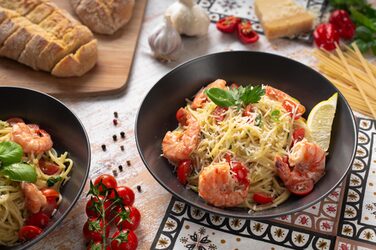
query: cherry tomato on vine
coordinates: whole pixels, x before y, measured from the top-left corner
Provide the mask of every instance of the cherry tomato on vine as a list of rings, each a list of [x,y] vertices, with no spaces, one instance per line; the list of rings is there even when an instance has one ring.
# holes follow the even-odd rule
[[[26,219],[25,224],[28,225],[36,226],[42,229],[46,227],[48,225],[49,221],[49,217],[46,213],[39,211],[41,212],[35,213],[37,214],[32,214]]]
[[[136,235],[135,235],[133,231],[125,229],[121,230],[118,230],[113,234],[111,244],[111,249],[114,250],[133,250],[137,249],[138,244],[138,240]]]
[[[38,235],[42,233],[42,229],[36,226],[31,225],[28,225],[24,226],[20,229],[18,234],[20,242],[21,241],[27,241],[33,239],[38,236]]]
[[[135,195],[132,189],[126,186],[119,186],[115,188],[115,189],[118,194],[119,198],[123,199],[122,200],[122,204],[125,206],[129,206],[133,205],[135,199]],[[109,196],[109,198],[110,200],[115,198],[115,196],[114,192],[111,192]]]
[[[87,250],[110,250],[108,249],[110,248],[104,249],[103,243],[102,245],[102,242],[98,241],[99,242],[90,241],[90,242],[87,246]]]
[[[115,219],[115,223],[118,228],[121,229],[125,229],[136,230],[140,223],[141,217],[141,215],[139,211],[136,207],[130,206],[126,206],[124,212],[121,208],[117,208],[116,212],[118,213],[116,214],[124,213],[124,215],[128,215],[127,218],[121,218],[121,216],[117,216]]]
[[[96,186],[97,186],[100,193],[103,194],[104,191],[102,186],[99,184],[101,183],[108,189],[115,189],[117,186],[117,182],[114,176],[107,174],[102,174],[95,179],[94,184]]]
[[[216,22],[216,26],[219,31],[226,33],[233,33],[237,27],[238,23],[242,22],[241,21],[241,19],[237,17],[233,16],[229,16],[222,18]]]
[[[96,218],[100,217],[101,213],[101,207],[100,202],[105,198],[102,196],[100,196],[99,195],[99,199],[97,197],[91,197],[88,201],[86,205],[86,210],[85,208],[86,213],[89,218]],[[111,200],[108,199],[104,201],[104,206],[106,217],[107,218],[109,218],[111,211],[110,207],[112,203]],[[100,199],[101,199],[101,201],[99,200]]]
[[[191,164],[192,164],[191,160],[185,160],[181,162],[180,162],[177,169],[177,177],[180,183],[184,185],[187,183],[187,178],[191,172],[192,170]]]
[[[84,224],[83,231],[84,236],[87,241],[93,240],[91,241],[97,242],[102,240],[102,236],[104,227],[104,224],[102,219],[88,218],[87,222]],[[108,226],[106,226],[106,237],[108,237],[110,229],[110,227]]]

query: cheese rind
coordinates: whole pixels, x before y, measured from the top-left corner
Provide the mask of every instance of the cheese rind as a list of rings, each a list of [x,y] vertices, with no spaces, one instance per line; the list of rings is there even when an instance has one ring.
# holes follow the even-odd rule
[[[301,33],[307,32],[311,30],[313,25],[314,20],[314,16],[302,7],[298,5],[292,0],[255,0],[254,4],[256,14],[258,17],[264,30],[265,34],[268,39],[274,39],[282,37],[291,37]]]

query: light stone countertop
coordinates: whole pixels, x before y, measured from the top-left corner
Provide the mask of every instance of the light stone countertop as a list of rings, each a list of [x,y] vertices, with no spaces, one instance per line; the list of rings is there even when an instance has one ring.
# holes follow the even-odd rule
[[[90,175],[93,179],[102,173],[112,174],[112,169],[117,169],[117,165],[123,165],[124,171],[120,173],[117,178],[119,183],[132,187],[136,195],[135,206],[140,210],[142,215],[141,224],[136,231],[139,241],[139,249],[149,249],[161,222],[170,199],[171,195],[153,179],[144,165],[137,151],[134,134],[135,119],[139,108],[144,98],[153,85],[163,76],[176,66],[186,61],[205,54],[233,50],[255,50],[283,55],[309,65],[313,65],[311,54],[312,46],[299,42],[282,39],[270,42],[262,35],[258,43],[249,45],[244,45],[239,42],[235,35],[227,35],[217,31],[214,24],[210,24],[208,35],[197,38],[183,37],[184,47],[178,61],[166,64],[160,63],[152,57],[147,39],[155,27],[162,23],[164,10],[174,1],[149,0],[147,6],[143,24],[128,84],[125,90],[117,95],[113,95],[79,98],[60,98],[82,121],[88,133],[91,144],[92,161]],[[88,183],[81,197],[73,209],[59,226],[45,238],[36,244],[32,249],[57,249],[62,250],[85,249],[82,228],[86,220],[85,207],[87,199]],[[119,124],[115,127],[112,122],[116,110],[119,114]],[[121,139],[119,135],[120,131],[124,131],[127,139]],[[113,143],[112,134],[118,134],[118,141]],[[103,152],[101,148],[102,143],[107,145],[107,151]],[[136,185],[141,185],[142,193],[137,192]],[[125,152],[120,151],[120,144],[125,146]],[[131,166],[127,167],[126,160],[131,160]]]

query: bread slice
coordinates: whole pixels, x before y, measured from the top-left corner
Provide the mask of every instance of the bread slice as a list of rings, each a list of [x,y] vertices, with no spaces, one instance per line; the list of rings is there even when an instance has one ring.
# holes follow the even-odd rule
[[[135,2],[135,0],[71,0],[71,4],[76,13],[79,17],[82,22],[86,25],[93,31],[97,33],[110,35],[114,33],[126,24],[128,23],[132,15]]]
[[[2,56],[16,60],[37,70],[50,71],[55,70],[58,76],[80,76],[90,70],[95,65],[97,58],[97,43],[89,29],[76,21],[65,11],[59,9],[54,5],[46,0],[0,0],[0,56]],[[68,73],[63,71],[68,69]],[[86,53],[92,53],[90,56]]]
[[[310,31],[313,25],[314,17],[311,13],[307,12],[304,8],[298,5],[292,0],[255,0],[254,5],[256,14],[258,17],[264,30],[265,34],[268,39],[274,39],[282,37],[291,37],[301,33]]]

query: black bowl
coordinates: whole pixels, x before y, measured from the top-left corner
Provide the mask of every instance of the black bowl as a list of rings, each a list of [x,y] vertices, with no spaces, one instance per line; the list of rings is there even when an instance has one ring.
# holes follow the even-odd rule
[[[342,94],[324,77],[312,69],[296,61],[280,56],[260,52],[236,51],[207,55],[187,62],[174,69],[157,82],[147,95],[140,108],[136,122],[136,140],[139,152],[146,166],[157,181],[169,191],[181,199],[193,205],[208,211],[222,215],[247,218],[263,218],[274,217],[292,213],[311,206],[327,195],[341,182],[348,171],[354,159],[357,137],[355,120],[352,111]],[[292,196],[286,202],[275,208],[249,214],[246,209],[232,208],[219,208],[209,205],[194,192],[185,188],[178,181],[173,172],[173,168],[165,158],[161,157],[161,143],[166,131],[175,129],[177,125],[175,114],[179,107],[185,106],[185,98],[190,98],[203,86],[218,78],[244,85],[249,84],[268,84],[284,91],[300,100],[307,110],[307,115],[315,104],[330,97],[334,92],[339,92],[337,108],[332,131],[331,142],[326,167],[327,171],[325,175],[315,186],[313,192],[306,196],[299,198]]]
[[[28,122],[38,124],[51,135],[55,148],[58,153],[68,152],[70,157],[75,163],[70,175],[71,179],[62,187],[61,192],[63,199],[56,213],[51,219],[48,227],[39,236],[32,240],[13,247],[0,247],[0,250],[5,249],[26,249],[45,237],[60,223],[73,207],[77,201],[84,187],[90,168],[90,144],[85,130],[79,119],[60,101],[48,95],[29,89],[13,87],[0,87],[0,120],[4,120],[13,117],[20,117]]]

